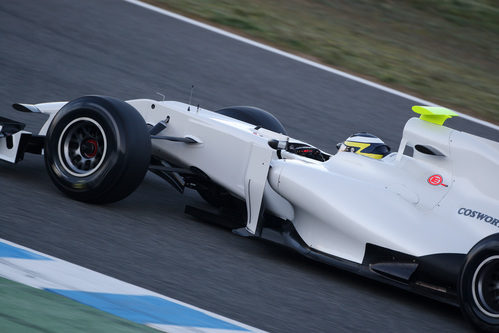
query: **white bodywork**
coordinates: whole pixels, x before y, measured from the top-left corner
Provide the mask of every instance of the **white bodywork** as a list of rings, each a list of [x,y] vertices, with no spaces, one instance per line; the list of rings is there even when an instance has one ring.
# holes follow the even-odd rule
[[[179,166],[199,168],[215,182],[246,202],[248,210],[247,231],[255,234],[262,204],[276,216],[291,221],[301,237],[310,248],[358,263],[363,261],[366,242],[414,256],[420,256],[438,253],[456,253],[465,254],[480,240],[499,231],[499,143],[413,118],[406,123],[399,152],[378,160],[347,152],[338,153],[324,163],[283,151],[281,159],[268,144],[269,140],[289,141],[289,137],[263,129],[256,129],[253,125],[183,103],[167,101],[162,102],[142,99],[126,101],[136,108],[148,124],[154,125],[169,118],[168,126],[157,135],[193,138],[197,143],[191,144],[153,139],[153,154]],[[35,104],[39,111],[51,115],[39,134],[44,135],[54,115],[65,103]],[[421,145],[437,150],[442,156],[425,154],[414,150],[413,156],[403,154],[405,148]],[[431,185],[428,179],[433,175],[440,175],[443,185]],[[2,144],[0,138],[0,159],[12,161]]]
[[[15,163],[17,157],[18,151],[17,147],[19,147],[20,140],[23,133],[30,133],[26,131],[21,131],[12,135],[13,144],[13,148],[8,149],[6,142],[6,138],[0,138],[0,160],[3,160],[11,163]]]

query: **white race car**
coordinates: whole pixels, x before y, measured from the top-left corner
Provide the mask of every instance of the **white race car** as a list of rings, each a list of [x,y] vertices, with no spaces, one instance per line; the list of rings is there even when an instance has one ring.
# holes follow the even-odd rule
[[[253,107],[231,107],[214,112],[179,102],[142,99],[125,102],[103,96],[85,96],[69,102],[35,104],[13,104],[16,111],[48,113],[48,119],[37,135],[24,131],[24,124],[0,117],[0,159],[12,163],[22,160],[25,152],[43,154],[48,172],[55,185],[70,198],[91,203],[108,203],[122,199],[135,190],[148,170],[160,176],[181,192],[187,187],[195,189],[209,203],[219,208],[220,216],[192,207],[186,209],[192,215],[228,225],[241,235],[271,239],[293,248],[308,257],[384,282],[453,304],[460,305],[466,317],[479,329],[499,332],[499,143],[444,127],[443,122],[455,113],[443,108],[417,106],[412,109],[422,116],[407,121],[398,153],[390,153],[380,140],[366,133],[360,133],[341,144],[338,154],[330,155],[301,141],[288,137],[281,123],[269,113]]]

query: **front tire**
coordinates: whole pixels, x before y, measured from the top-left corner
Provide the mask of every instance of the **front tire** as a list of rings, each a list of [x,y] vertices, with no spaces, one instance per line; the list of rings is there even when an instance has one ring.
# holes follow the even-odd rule
[[[494,234],[484,239],[474,246],[468,255],[462,270],[459,283],[459,297],[462,311],[471,324],[480,330],[490,332],[499,332],[499,234]]]
[[[73,199],[80,201],[100,204],[113,202],[123,199],[135,190],[143,179],[148,168],[151,154],[151,146],[149,134],[144,119],[133,107],[125,102],[110,97],[96,96],[86,96],[74,100],[66,104],[55,116],[47,132],[47,137],[45,145],[45,161],[48,172],[54,184],[65,194]]]

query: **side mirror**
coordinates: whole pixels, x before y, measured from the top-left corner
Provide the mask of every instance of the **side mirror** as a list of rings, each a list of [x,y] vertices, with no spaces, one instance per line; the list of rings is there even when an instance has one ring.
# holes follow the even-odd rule
[[[287,141],[281,141],[274,139],[268,141],[268,145],[272,148],[276,150],[285,149],[287,148]]]

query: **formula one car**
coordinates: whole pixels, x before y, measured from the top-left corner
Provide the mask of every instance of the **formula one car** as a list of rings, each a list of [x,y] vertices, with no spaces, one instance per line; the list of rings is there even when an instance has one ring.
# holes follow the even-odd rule
[[[254,107],[230,107],[214,112],[179,102],[142,99],[123,102],[110,97],[86,96],[67,102],[12,105],[18,111],[43,113],[50,116],[37,135],[24,131],[24,124],[0,117],[0,159],[12,163],[21,161],[25,153],[43,154],[51,180],[64,193],[74,199],[91,203],[108,203],[122,199],[135,190],[148,170],[162,177],[180,192],[190,187],[221,212],[231,211],[232,228],[240,235],[265,238],[282,243],[313,259],[462,307],[463,313],[476,328],[499,333],[499,143],[444,127],[444,120],[456,114],[444,108],[416,106],[412,109],[422,116],[407,121],[398,152],[393,153],[378,139],[366,133],[360,133],[341,144],[337,153],[333,155],[289,137],[281,123],[269,113]],[[189,214],[201,216],[204,211],[191,207]],[[215,222],[217,216],[205,214]]]

